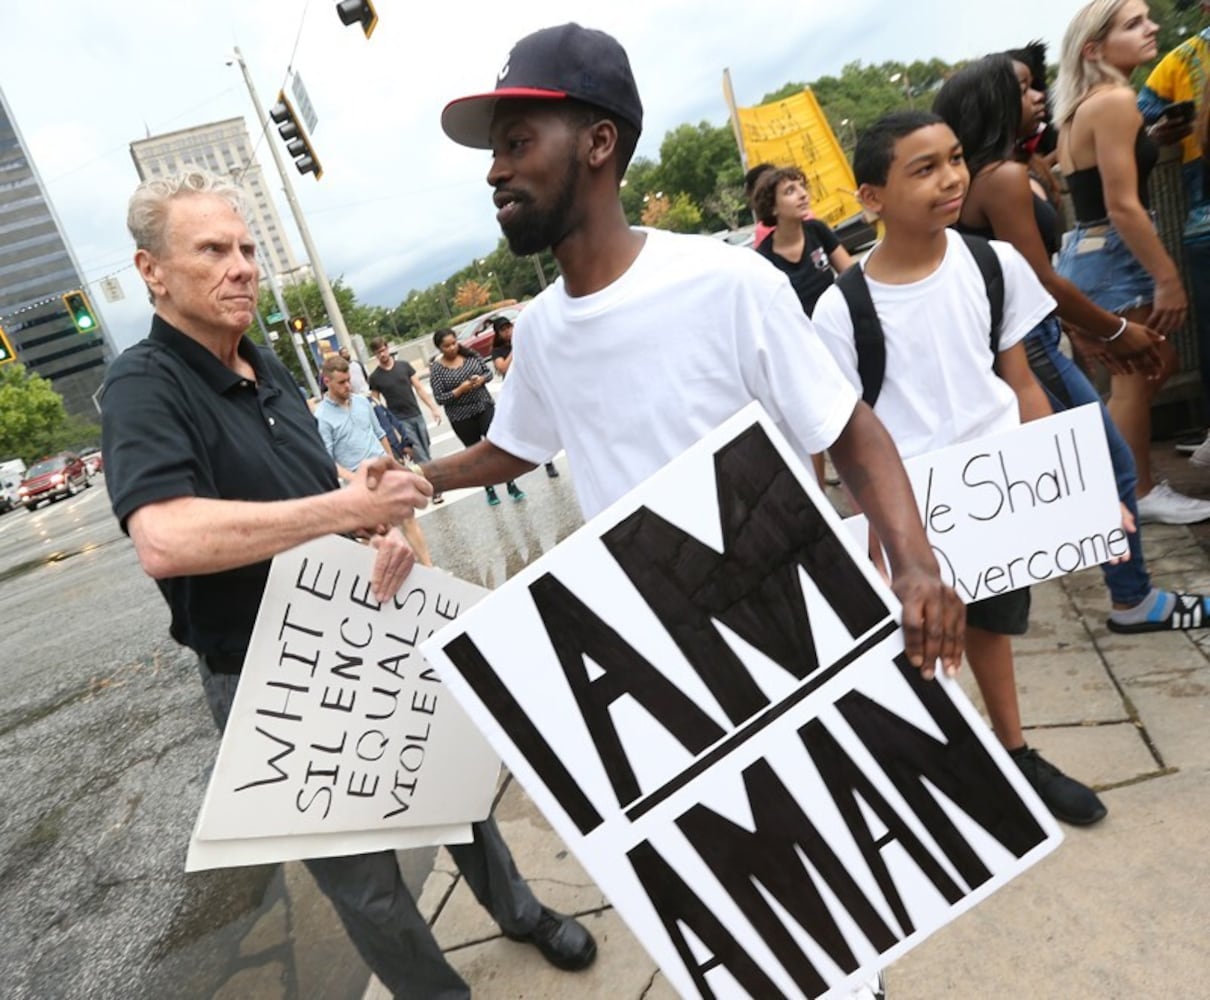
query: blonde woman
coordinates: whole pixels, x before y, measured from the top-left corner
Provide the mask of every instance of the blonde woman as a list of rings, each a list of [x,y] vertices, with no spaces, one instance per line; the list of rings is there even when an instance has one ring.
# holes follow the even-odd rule
[[[1060,252],[1057,270],[1100,307],[1122,317],[1122,330],[1133,320],[1165,334],[1177,330],[1186,319],[1187,301],[1180,274],[1159,239],[1149,209],[1147,182],[1159,154],[1146,131],[1128,77],[1138,66],[1156,57],[1158,29],[1144,0],[1093,0],[1078,11],[1065,33],[1055,94],[1055,119],[1061,130],[1057,152],[1071,195],[1077,223]],[[1160,386],[1177,368],[1177,357],[1170,343],[1159,344],[1164,365],[1155,375],[1113,373],[1109,411],[1135,457],[1140,522],[1193,523],[1210,518],[1210,502],[1186,497],[1153,479],[1150,461],[1151,404]]]

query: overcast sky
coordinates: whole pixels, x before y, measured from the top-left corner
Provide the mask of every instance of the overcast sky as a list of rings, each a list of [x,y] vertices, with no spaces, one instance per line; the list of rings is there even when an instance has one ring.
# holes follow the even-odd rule
[[[293,55],[319,117],[314,142],[326,172],[322,181],[291,175],[328,274],[343,277],[363,302],[391,306],[495,246],[498,233],[486,183],[487,153],[454,146],[439,129],[440,108],[452,97],[490,89],[513,41],[540,27],[572,20],[613,33],[628,50],[647,116],[638,154],[656,157],[664,132],[684,122],[726,122],[720,75],[729,66],[739,104],[752,104],[784,83],[838,72],[846,62],[970,57],[1042,37],[1056,50],[1067,21],[1079,4],[1065,0],[1019,0],[1009,5],[953,0],[796,0],[764,4],[686,0],[597,2],[534,0],[521,4],[376,0],[380,21],[372,39],[338,21],[334,0],[209,0],[205,2],[58,0],[54,4],[3,2],[4,55],[0,83],[115,342],[125,348],[146,333],[150,307],[130,263],[133,247],[124,227],[125,204],[137,180],[127,145],[137,138],[242,115],[256,137],[255,115],[237,67],[225,65],[233,45],[240,45],[263,103],[271,105]],[[304,257],[266,150],[259,158],[300,258]],[[123,303],[105,304],[95,281],[116,272],[127,294]]]

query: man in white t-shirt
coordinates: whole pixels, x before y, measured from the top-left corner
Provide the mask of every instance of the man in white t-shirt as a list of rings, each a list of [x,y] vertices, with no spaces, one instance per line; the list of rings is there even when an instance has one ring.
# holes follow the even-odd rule
[[[619,184],[641,131],[642,107],[626,54],[613,37],[571,24],[536,32],[515,44],[492,92],[452,101],[442,113],[442,127],[457,143],[493,151],[488,178],[501,227],[514,253],[525,256],[551,247],[563,275],[517,318],[511,369],[486,441],[424,467],[436,490],[501,481],[527,471],[565,448],[584,516],[593,517],[753,400],[761,402],[802,457],[829,448],[838,470],[887,544],[910,659],[930,677],[938,658],[949,672],[958,669],[962,644],[961,608],[954,592],[942,583],[893,442],[823,350],[785,277],[757,256],[712,240],[630,228],[619,201]]]

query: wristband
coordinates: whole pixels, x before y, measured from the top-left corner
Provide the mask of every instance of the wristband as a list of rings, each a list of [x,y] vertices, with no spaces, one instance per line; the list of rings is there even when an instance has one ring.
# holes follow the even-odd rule
[[[1126,330],[1128,323],[1127,317],[1123,316],[1117,330],[1110,336],[1106,338],[1102,338],[1104,344],[1111,343],[1120,337]]]

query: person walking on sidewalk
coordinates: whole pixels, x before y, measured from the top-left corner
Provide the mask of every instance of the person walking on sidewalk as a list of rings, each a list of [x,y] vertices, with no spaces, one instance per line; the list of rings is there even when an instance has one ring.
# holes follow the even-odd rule
[[[377,459],[394,457],[386,432],[374,413],[374,405],[368,397],[357,394],[353,389],[353,366],[340,354],[331,354],[323,362],[321,377],[326,391],[315,409],[314,413],[323,443],[336,464],[338,476],[343,482],[353,482],[358,469],[365,462]],[[425,537],[416,517],[404,518],[400,526],[418,561],[425,566],[433,565]]]
[[[484,438],[491,424],[496,407],[486,385],[494,377],[478,354],[458,342],[455,331],[442,328],[434,333],[433,340],[440,352],[430,369],[430,381],[435,399],[446,408],[452,428],[464,445],[468,448]],[[526,495],[510,477],[505,485],[513,501],[525,500]],[[496,506],[500,503],[494,484],[485,484],[488,505]]]
[[[371,590],[380,603],[393,597],[413,564],[413,554],[396,528],[377,535],[378,526],[397,524],[427,502],[432,487],[423,478],[382,459],[363,462],[349,486],[340,490],[333,461],[291,376],[269,348],[258,348],[244,333],[255,320],[258,272],[254,242],[244,218],[243,194],[231,181],[193,168],[186,173],[144,181],[131,198],[127,222],[136,244],[135,264],[151,295],[155,311],[149,335],[110,364],[103,388],[102,436],[107,486],[114,514],[131,539],[143,570],[156,580],[171,610],[171,635],[196,652],[202,683],[216,726],[226,728],[273,555],[331,533],[365,533],[376,551]],[[427,1000],[469,1000],[470,990],[446,959],[402,879],[393,850],[311,860],[303,862],[333,906],[362,958],[393,995]],[[532,943],[559,969],[582,969],[593,963],[597,946],[584,926],[543,906],[523,881],[493,819],[472,825],[474,842],[448,848],[477,898],[508,937]]]

